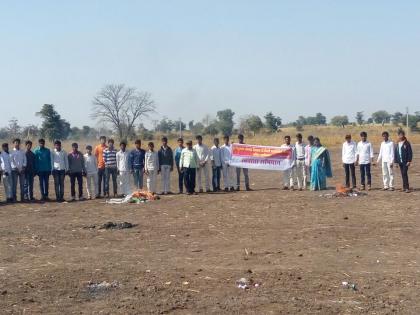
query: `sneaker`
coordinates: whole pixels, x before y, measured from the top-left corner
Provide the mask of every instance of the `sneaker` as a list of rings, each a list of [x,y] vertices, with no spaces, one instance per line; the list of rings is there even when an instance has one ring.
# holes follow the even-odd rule
[[[210,193],[212,191],[210,189],[206,189],[206,193]]]
[[[289,190],[289,187],[285,186],[284,186],[282,190]]]
[[[294,186],[291,186],[290,189],[292,191],[296,190],[295,189]]]
[[[393,187],[391,187],[387,190],[391,191],[395,191],[395,188]]]
[[[230,189],[226,187],[224,190],[226,192],[230,191],[228,190]]]
[[[236,191],[240,191],[240,187],[236,187]]]
[[[84,201],[87,199],[83,197],[79,197],[78,201],[79,200],[80,201]]]
[[[361,185],[360,188],[360,190],[365,190],[365,185]]]
[[[368,191],[372,190],[371,189],[371,185],[368,185],[367,188]]]
[[[246,191],[252,191],[254,190],[249,187],[246,187]]]
[[[203,189],[199,189],[199,193],[203,193]]]
[[[303,191],[303,188],[299,188],[299,191]]]
[[[406,193],[410,193],[410,190],[409,189],[405,189],[404,192]]]
[[[231,192],[235,192],[235,191],[234,187],[231,187],[230,190]]]
[[[380,190],[382,191],[386,191],[390,189],[387,187],[385,187]]]

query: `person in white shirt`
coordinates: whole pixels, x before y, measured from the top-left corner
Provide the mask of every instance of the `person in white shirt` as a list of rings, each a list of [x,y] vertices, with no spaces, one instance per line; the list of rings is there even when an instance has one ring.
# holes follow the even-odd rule
[[[87,193],[88,199],[96,198],[98,194],[98,171],[97,160],[96,156],[92,154],[93,149],[91,145],[87,145],[86,148],[86,152],[84,156],[85,165],[86,173],[86,183]],[[92,188],[92,181],[93,183],[93,191]]]
[[[384,140],[381,144],[379,154],[377,160],[378,164],[381,160],[382,171],[383,177],[383,190],[389,190],[394,191],[394,173],[393,169],[395,154],[395,150],[394,143],[389,140],[389,133],[385,131],[381,134]]]
[[[247,168],[236,167],[236,191],[240,191],[240,181],[241,169],[242,171],[244,176],[245,186],[246,191],[251,191],[249,179],[249,172]],[[244,144],[244,136],[243,134],[239,134],[238,136],[238,140],[239,144]]]
[[[197,170],[197,179],[199,191],[200,193],[203,192],[202,177],[203,173],[204,174],[205,186],[206,192],[210,192],[210,175],[209,177],[210,165],[211,161],[210,160],[210,151],[208,147],[204,144],[202,142],[202,137],[203,136],[199,135],[196,137],[197,143],[193,148],[196,151],[199,158],[199,166]]]
[[[306,190],[307,178],[307,171],[305,163],[306,153],[306,147],[302,140],[303,140],[303,138],[302,134],[298,133],[296,136],[297,141],[295,145],[296,162],[295,167],[295,174],[297,181],[298,188],[300,191],[305,190]]]
[[[51,153],[52,174],[53,174],[55,190],[56,198],[56,202],[64,202],[64,188],[65,176],[69,169],[68,156],[66,152],[62,149],[61,145],[61,141],[57,140],[54,143],[54,149]]]
[[[289,169],[282,171],[283,189],[284,190],[290,190],[288,189],[294,190],[294,184],[296,157],[295,148],[291,143],[291,136],[287,135],[284,137],[285,143],[281,145],[281,148],[288,148],[292,149],[292,167]]]
[[[148,150],[145,155],[145,166],[144,166],[146,177],[147,175],[147,185],[148,191],[154,193],[152,194],[156,194],[157,178],[158,173],[160,173],[159,170],[159,162],[158,153],[154,151],[154,143],[149,141],[148,146]]]
[[[361,179],[361,190],[366,190],[366,177],[367,179],[367,190],[371,190],[371,164],[374,165],[373,159],[374,155],[373,148],[372,144],[367,140],[367,133],[363,131],[360,133],[361,141],[357,144],[356,161],[356,165],[359,165],[360,169]]]
[[[314,145],[314,140],[315,138],[311,135],[307,137],[308,143],[305,147],[305,162],[307,182],[307,186],[309,186],[310,182],[311,170],[311,164],[312,152],[312,148]]]
[[[119,187],[118,191],[123,195],[126,196],[130,194],[131,193],[130,182],[130,154],[126,149],[126,142],[121,142],[120,145],[120,151],[117,152],[116,157],[118,175],[119,183]]]
[[[0,169],[3,181],[4,189],[6,197],[6,201],[9,203],[13,202],[12,185],[12,180],[11,175],[12,169],[11,164],[11,160],[9,152],[9,148],[7,143],[3,143],[2,146],[2,151],[0,154]]]
[[[213,191],[216,192],[221,190],[220,185],[221,174],[222,166],[221,149],[219,146],[219,138],[214,138],[213,144],[214,142],[214,144],[211,148],[211,152],[212,174],[212,183]]]
[[[221,154],[222,166],[223,176],[225,191],[235,191],[234,186],[234,181],[235,167],[231,166],[230,163],[231,158],[232,154],[232,149],[230,144],[229,143],[229,136],[225,135],[223,139],[224,139],[224,143],[221,147]]]
[[[12,170],[11,174],[12,184],[12,193],[14,202],[18,201],[17,200],[17,185],[19,180],[20,194],[20,201],[22,202],[25,200],[24,195],[25,169],[27,164],[26,153],[20,149],[21,141],[20,139],[14,139],[13,143],[14,147],[10,154],[11,166]]]
[[[356,182],[355,166],[356,158],[357,145],[356,144],[352,139],[351,135],[346,135],[345,138],[346,141],[343,143],[342,150],[342,158],[343,166],[345,170],[345,179],[346,187],[350,189],[350,177],[351,175],[352,183],[352,188],[356,188],[357,183]]]

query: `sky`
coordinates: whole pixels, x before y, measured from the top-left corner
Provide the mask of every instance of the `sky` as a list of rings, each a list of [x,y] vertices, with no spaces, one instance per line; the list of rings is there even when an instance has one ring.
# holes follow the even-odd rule
[[[5,126],[10,118],[16,117],[22,125],[40,123],[35,114],[45,102],[55,104],[58,112],[74,126],[95,125],[90,113],[93,96],[107,83],[120,83],[151,93],[158,111],[150,120],[166,116],[171,119],[200,120],[207,114],[215,115],[218,110],[232,108],[237,118],[250,114],[263,115],[270,110],[287,121],[295,121],[299,115],[307,116],[320,112],[329,117],[346,113],[352,120],[357,111],[363,111],[368,115],[375,110],[402,111],[408,106],[412,112],[420,109],[420,1],[288,1],[248,0],[107,1],[79,0],[65,1],[0,1],[0,126]]]

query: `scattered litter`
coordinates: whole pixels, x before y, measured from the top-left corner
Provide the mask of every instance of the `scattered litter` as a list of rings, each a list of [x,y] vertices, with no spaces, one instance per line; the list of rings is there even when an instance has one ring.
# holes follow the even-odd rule
[[[89,282],[87,286],[88,292],[92,294],[97,294],[104,293],[113,289],[121,287],[120,286],[120,284],[116,281],[111,282],[111,283],[104,281],[102,282],[97,283],[93,282]]]
[[[368,194],[364,192],[362,192],[356,189],[347,188],[341,185],[337,185],[336,187],[336,191],[333,193],[321,194],[320,197],[328,198],[332,198],[351,197],[356,197],[367,196]]]
[[[343,281],[342,284],[343,287],[347,289],[352,289],[353,291],[357,291],[357,285],[354,283],[350,283],[346,281]]]
[[[166,284],[164,285],[170,285],[172,283],[169,281],[164,283]]]
[[[150,270],[146,270],[146,273],[150,273],[152,271]]]
[[[185,281],[181,284],[186,285],[190,284],[189,283],[188,281]]]
[[[2,292],[1,290],[1,295],[5,295],[9,292],[7,290],[3,290]]]
[[[158,200],[161,198],[160,197],[150,192],[141,190],[138,190],[128,195],[124,198],[114,198],[106,201],[106,203],[111,204],[125,204],[130,203],[137,204],[144,203],[150,201]]]
[[[200,291],[192,289],[187,289],[187,291],[198,293],[200,293]]]
[[[107,222],[103,224],[98,228],[101,229],[125,229],[132,228],[136,226],[137,226],[137,224],[133,224],[128,222],[117,223],[111,222]]]
[[[236,281],[237,287],[241,289],[247,289],[249,288],[248,284],[249,284],[248,280],[245,278],[240,278],[240,279]]]

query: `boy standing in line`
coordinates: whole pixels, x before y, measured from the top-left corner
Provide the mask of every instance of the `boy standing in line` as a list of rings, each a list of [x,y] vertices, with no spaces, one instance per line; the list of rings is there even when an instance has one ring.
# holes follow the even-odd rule
[[[241,169],[243,172],[244,178],[246,191],[251,191],[249,180],[248,170],[249,169],[245,168],[236,167],[236,191],[240,191],[240,181]],[[243,134],[239,134],[238,136],[238,140],[239,144],[244,144],[244,136]]]
[[[145,159],[145,173],[147,176],[147,185],[148,191],[154,193],[152,194],[156,194],[157,178],[158,173],[159,175],[159,159],[158,155],[154,150],[154,143],[149,141],[148,146],[148,151],[146,152]]]
[[[220,186],[221,172],[222,166],[221,149],[219,146],[219,138],[214,138],[213,144],[214,142],[214,144],[211,149],[212,174],[212,183],[213,191],[216,192],[221,190]]]
[[[130,153],[126,151],[126,143],[121,141],[120,146],[120,151],[117,152],[116,157],[119,182],[119,191],[123,196],[127,196],[131,193],[130,182]]]
[[[295,169],[295,173],[297,180],[298,187],[299,191],[306,190],[307,178],[306,167],[305,163],[306,153],[306,147],[303,142],[303,138],[302,134],[298,133],[296,136],[297,141],[295,145],[296,161]]]
[[[405,136],[405,132],[403,130],[399,130],[398,133],[399,143],[395,150],[395,161],[400,167],[403,184],[403,188],[402,191],[406,193],[410,193],[408,170],[411,165],[412,160],[413,156],[412,148],[410,143]]]
[[[109,198],[110,194],[109,192],[110,190],[109,185],[110,177],[112,177],[113,191],[114,195],[113,193],[114,199],[117,195],[117,163],[116,156],[117,152],[114,147],[114,140],[109,138],[108,142],[108,146],[103,152],[103,161],[105,165],[105,184],[104,195]]]
[[[24,191],[25,199],[29,201],[33,201],[35,200],[33,192],[33,188],[35,172],[35,155],[32,151],[32,142],[28,140],[28,141],[25,142],[26,149],[25,156],[26,154],[26,159],[25,178]]]
[[[172,194],[171,190],[170,189],[170,174],[173,170],[173,162],[174,164],[173,152],[171,148],[167,145],[168,140],[167,137],[163,137],[161,141],[162,141],[162,145],[158,153],[159,162],[162,179],[162,194],[166,195],[167,194]]]
[[[92,146],[87,144],[86,148],[86,152],[84,156],[84,160],[86,173],[86,184],[88,199],[90,199],[95,198],[98,194],[98,166],[96,156],[92,154]],[[93,191],[92,188],[92,182],[93,184]]]
[[[20,149],[21,140],[16,138],[13,142],[14,146],[13,150],[10,155],[11,160],[12,174],[12,190],[13,198],[16,203],[17,199],[17,183],[19,180],[20,192],[20,200],[22,203],[25,199],[24,194],[25,170],[27,162],[25,152]]]
[[[221,152],[222,166],[224,184],[225,190],[226,192],[231,191],[235,191],[234,187],[234,179],[235,167],[231,166],[230,167],[230,162],[232,154],[231,144],[229,144],[229,136],[226,135],[223,137],[224,143],[221,148]]]
[[[39,146],[34,150],[35,160],[35,171],[39,178],[40,191],[41,195],[41,201],[49,201],[49,177],[52,171],[51,152],[48,148],[45,148],[45,139],[39,139],[38,142]]]
[[[2,151],[0,154],[0,168],[2,175],[3,182],[5,193],[7,199],[5,200],[9,203],[13,203],[12,182],[11,173],[12,171],[10,154],[9,153],[9,148],[7,143],[3,143],[2,146]]]
[[[183,138],[178,138],[177,143],[178,141],[178,146],[175,151],[175,162],[177,169],[178,174],[178,178],[179,194],[182,194],[183,192],[184,178],[184,172],[181,171],[180,164],[180,160],[182,151],[184,148],[183,142]]]
[[[51,153],[51,165],[54,182],[56,198],[56,202],[64,202],[64,184],[65,176],[69,169],[67,153],[62,149],[60,141],[56,140],[54,143],[54,149]]]
[[[100,144],[95,147],[95,151],[94,154],[96,158],[98,165],[97,164],[98,170],[98,182],[97,184],[98,190],[96,198],[101,198],[101,191],[103,187],[104,196],[105,194],[105,186],[106,180],[105,167],[105,163],[103,157],[103,153],[106,148],[107,148],[106,141],[106,137],[104,136],[100,136]]]
[[[203,192],[202,179],[202,174],[204,173],[205,184],[206,192],[210,192],[210,179],[209,175],[210,159],[210,153],[209,149],[206,145],[202,143],[202,137],[203,136],[199,135],[196,137],[197,143],[194,147],[194,149],[196,152],[199,158],[199,166],[197,170],[197,179],[199,188],[199,192],[202,193]]]
[[[137,190],[139,190],[143,189],[143,180],[144,168],[145,150],[141,148],[141,140],[137,139],[135,142],[135,149],[133,149],[130,153],[130,161],[131,171],[133,175],[134,180],[134,184]]]
[[[193,149],[191,140],[186,142],[187,147],[182,150],[180,158],[179,166],[182,173],[184,173],[185,182],[186,190],[188,195],[196,194],[195,189],[196,182],[195,178],[196,174],[196,170],[199,165],[199,158],[196,151]]]
[[[69,173],[71,189],[71,201],[75,201],[76,192],[75,187],[76,179],[78,184],[78,197],[79,201],[84,200],[83,195],[83,177],[86,173],[84,159],[83,155],[78,149],[78,144],[73,142],[72,147],[72,152],[68,154]]]
[[[281,148],[287,148],[292,150],[292,155],[291,160],[292,158],[292,163],[291,168],[283,171],[282,174],[283,186],[283,190],[294,190],[294,180],[295,174],[296,158],[295,149],[293,145],[291,145],[291,137],[287,134],[284,138],[285,143],[281,145]]]
[[[395,154],[394,147],[394,143],[389,140],[389,133],[385,131],[381,134],[384,140],[381,144],[379,153],[377,161],[378,163],[381,161],[382,170],[383,178],[383,185],[384,185],[382,190],[386,191],[387,190],[394,191],[394,175],[393,166]]]
[[[366,177],[367,179],[367,190],[371,190],[371,163],[374,164],[373,161],[374,154],[372,145],[367,139],[367,133],[363,131],[360,133],[361,141],[357,144],[356,165],[359,164],[360,168],[361,180],[361,191],[366,189],[365,183],[366,185]]]
[[[311,135],[307,137],[308,143],[305,147],[305,164],[307,177],[307,181],[306,181],[308,188],[310,184],[311,165],[312,153],[312,148],[314,145],[314,137]]]
[[[342,158],[343,166],[345,170],[345,177],[346,187],[350,189],[350,176],[351,174],[352,183],[352,187],[353,189],[357,187],[356,182],[355,166],[356,158],[357,145],[356,144],[352,139],[351,135],[346,135],[345,138],[346,141],[343,143],[342,150]]]

